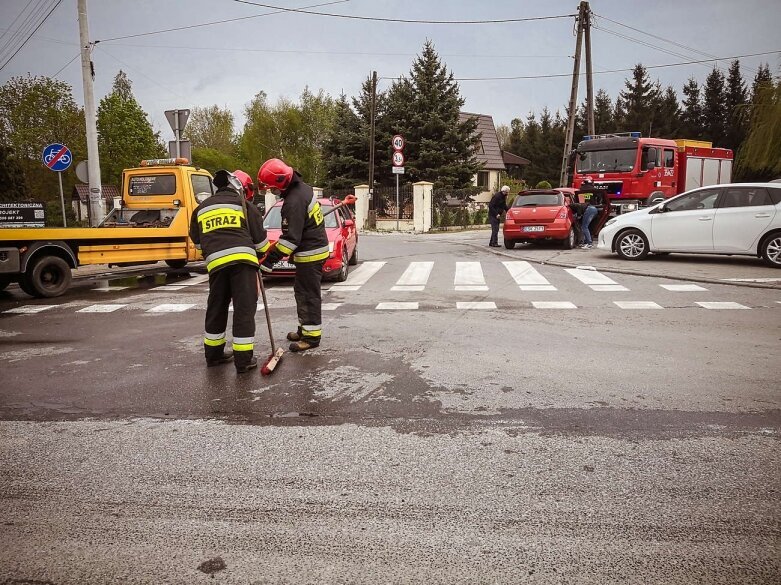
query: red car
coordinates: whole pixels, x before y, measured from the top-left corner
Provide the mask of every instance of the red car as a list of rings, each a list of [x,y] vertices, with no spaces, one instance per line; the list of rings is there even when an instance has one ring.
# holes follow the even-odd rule
[[[507,211],[503,231],[504,244],[507,249],[513,249],[516,243],[535,242],[549,240],[560,241],[563,249],[573,249],[577,244],[577,231],[574,225],[576,219],[568,204],[579,202],[574,188],[560,188],[546,190],[529,190],[521,192],[516,196],[511,208]]]
[[[357,265],[357,246],[358,236],[353,215],[346,205],[325,216],[339,201],[322,198],[318,200],[324,215],[325,226],[329,243],[329,258],[325,261],[323,269],[323,278],[339,281],[346,281],[348,274],[348,265]],[[279,239],[281,232],[281,215],[282,201],[278,201],[265,215],[264,224],[269,239],[272,243]],[[289,257],[284,257],[281,261],[275,264],[273,268],[272,276],[293,276],[295,272],[295,264],[289,261]]]

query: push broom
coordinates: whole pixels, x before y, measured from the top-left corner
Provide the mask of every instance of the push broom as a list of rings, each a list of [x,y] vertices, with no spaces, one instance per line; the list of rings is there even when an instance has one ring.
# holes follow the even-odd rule
[[[257,276],[260,290],[262,296],[266,320],[268,328],[270,341],[272,352],[267,360],[261,368],[261,374],[265,376],[270,375],[280,361],[284,352],[283,348],[277,348],[274,339],[265,289],[260,271]],[[342,202],[334,206],[327,212],[323,216],[327,215],[346,205],[355,203],[356,197],[348,194]]]
[[[269,335],[272,353],[260,369],[262,375],[267,376],[272,373],[281,359],[284,352],[283,348],[276,348],[272,328],[269,309],[264,285],[260,271],[257,275],[260,291],[262,296],[265,314]]]

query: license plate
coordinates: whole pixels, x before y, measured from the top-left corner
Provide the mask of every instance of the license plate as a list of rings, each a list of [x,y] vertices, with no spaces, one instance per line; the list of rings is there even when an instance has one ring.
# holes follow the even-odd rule
[[[273,265],[273,269],[278,270],[290,270],[295,269],[295,265],[286,261],[281,261],[279,262],[278,262]]]
[[[522,231],[529,232],[540,232],[544,231],[544,226],[524,226]]]

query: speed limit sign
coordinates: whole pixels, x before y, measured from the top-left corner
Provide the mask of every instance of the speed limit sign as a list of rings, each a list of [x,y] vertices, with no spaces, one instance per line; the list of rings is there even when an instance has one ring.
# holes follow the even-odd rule
[[[405,161],[403,154],[397,151],[393,153],[392,160],[393,166],[400,167],[404,165],[404,161]]]
[[[404,148],[405,142],[403,136],[399,135],[395,135],[392,139],[392,145],[394,150],[398,152]]]

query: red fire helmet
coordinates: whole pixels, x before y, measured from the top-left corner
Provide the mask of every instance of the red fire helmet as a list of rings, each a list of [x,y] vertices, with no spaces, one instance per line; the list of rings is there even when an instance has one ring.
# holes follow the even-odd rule
[[[250,175],[243,171],[238,169],[233,172],[234,176],[240,180],[243,189],[245,197],[248,201],[253,199],[255,189],[253,180]]]
[[[258,174],[258,183],[261,188],[272,189],[276,188],[284,191],[289,185],[293,177],[293,169],[281,160],[276,158],[272,158],[263,163],[260,168]]]

